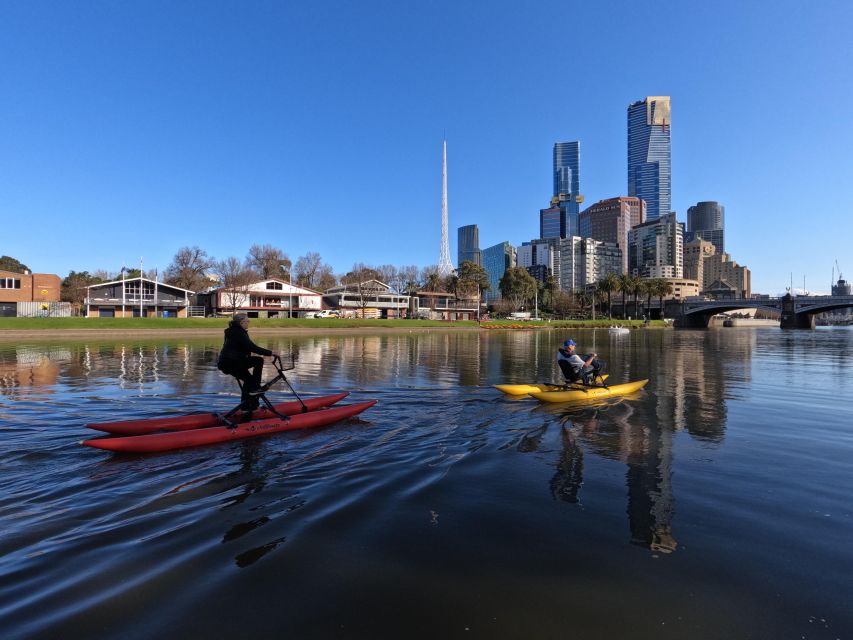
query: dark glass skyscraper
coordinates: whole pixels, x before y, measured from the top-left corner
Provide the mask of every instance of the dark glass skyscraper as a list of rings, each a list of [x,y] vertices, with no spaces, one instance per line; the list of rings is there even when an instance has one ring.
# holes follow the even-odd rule
[[[687,215],[687,233],[684,240],[688,242],[698,237],[710,242],[714,245],[717,253],[724,253],[724,221],[725,207],[714,201],[705,201],[689,207]]]
[[[573,142],[559,142],[554,144],[553,163],[553,178],[554,186],[552,195],[556,197],[569,194],[576,195],[580,194],[580,168],[579,164],[580,144],[578,140]]]
[[[669,96],[650,96],[643,100],[632,103],[628,108],[628,195],[638,197],[645,201],[647,206],[647,219],[651,221],[671,212],[671,109]]]
[[[573,142],[559,142],[554,144],[553,157],[553,195],[550,208],[540,210],[540,238],[558,237],[564,238],[578,235],[578,220],[580,205],[583,199],[580,193],[580,144],[577,140]]]
[[[460,267],[463,261],[470,261],[482,267],[481,255],[479,247],[479,235],[478,226],[476,224],[458,227],[457,264]]]

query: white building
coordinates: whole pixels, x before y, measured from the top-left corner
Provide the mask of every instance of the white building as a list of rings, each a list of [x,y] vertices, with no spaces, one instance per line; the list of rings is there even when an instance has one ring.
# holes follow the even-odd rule
[[[628,239],[628,266],[632,275],[647,278],[683,278],[683,252],[684,224],[676,221],[676,216],[674,212],[641,224],[631,229]]]
[[[322,294],[318,292],[277,279],[269,279],[256,282],[244,287],[222,288],[215,289],[211,294],[211,312],[216,315],[238,312],[246,313],[249,317],[264,318],[299,317],[322,310]]]

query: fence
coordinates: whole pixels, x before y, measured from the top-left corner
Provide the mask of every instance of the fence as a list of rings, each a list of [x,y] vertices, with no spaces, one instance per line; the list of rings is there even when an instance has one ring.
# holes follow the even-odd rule
[[[70,317],[72,314],[72,307],[70,303],[66,302],[17,302],[17,317]]]

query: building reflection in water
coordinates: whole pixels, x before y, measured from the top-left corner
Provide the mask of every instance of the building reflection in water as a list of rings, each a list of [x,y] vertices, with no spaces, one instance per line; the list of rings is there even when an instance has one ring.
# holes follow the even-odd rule
[[[756,332],[645,332],[636,335],[634,344],[610,342],[590,331],[579,333],[584,351],[596,351],[609,362],[611,378],[621,381],[649,377],[648,389],[632,398],[608,401],[594,407],[546,405],[537,410],[556,417],[561,427],[560,450],[548,488],[553,498],[570,503],[579,503],[583,482],[584,450],[626,464],[627,512],[631,542],[658,552],[672,553],[678,546],[673,530],[675,499],[673,483],[674,439],[679,430],[712,446],[723,441],[727,418],[727,385],[749,381],[751,355],[755,346]],[[556,332],[518,332],[505,340],[494,335],[496,344],[490,344],[488,369],[490,380],[513,381],[530,380],[531,372],[538,374],[537,381],[560,380],[553,356],[563,337]],[[531,428],[517,448],[521,451],[536,451],[547,428],[547,424]]]
[[[15,397],[23,390],[39,389],[43,393],[53,393],[53,388],[59,380],[61,364],[71,360],[71,354],[69,350],[54,346],[42,348],[25,346],[17,346],[7,349],[0,349],[0,393],[6,396]]]

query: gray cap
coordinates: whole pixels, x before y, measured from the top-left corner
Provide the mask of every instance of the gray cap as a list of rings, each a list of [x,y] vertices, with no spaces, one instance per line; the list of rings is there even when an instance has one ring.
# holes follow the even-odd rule
[[[232,317],[230,323],[235,325],[240,323],[240,322],[245,319],[249,319],[246,313],[235,313]]]

